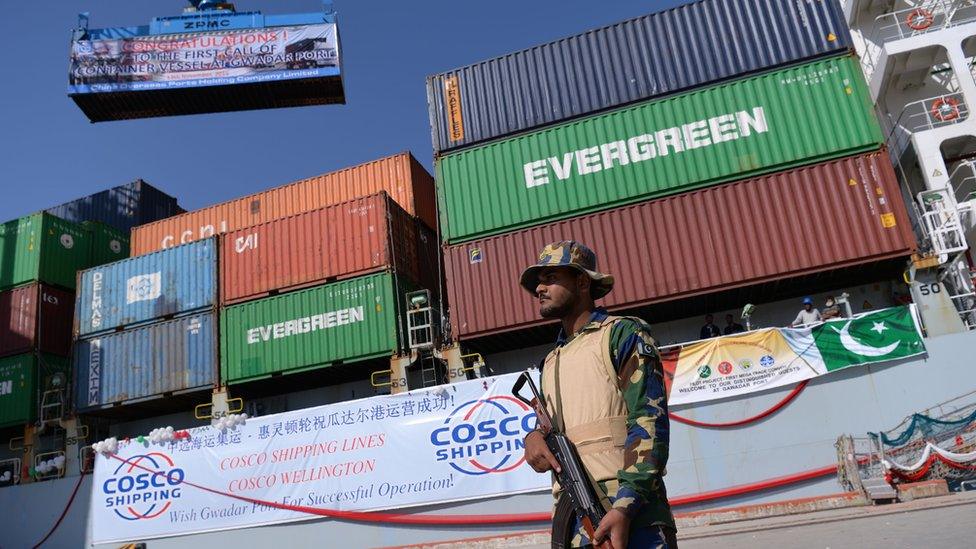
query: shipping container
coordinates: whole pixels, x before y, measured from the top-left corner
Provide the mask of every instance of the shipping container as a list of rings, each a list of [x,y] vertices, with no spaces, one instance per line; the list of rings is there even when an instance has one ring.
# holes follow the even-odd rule
[[[74,289],[77,271],[91,266],[92,246],[92,233],[82,226],[45,213],[38,213],[0,224],[0,290],[40,281],[69,289]]]
[[[65,357],[69,357],[72,335],[72,320],[75,300],[72,293],[42,284],[31,284],[0,293],[0,356],[7,356],[36,351]]]
[[[634,106],[553,127],[503,141],[464,150],[442,157],[436,164],[442,235],[447,243],[455,243],[612,207],[879,148],[883,138],[856,58],[842,57],[814,62]]]
[[[24,425],[37,420],[43,392],[50,389],[63,391],[62,401],[67,398],[69,365],[67,358],[35,353],[27,353],[22,355],[0,358],[0,428]]]
[[[282,374],[393,355],[406,346],[404,332],[399,313],[404,293],[410,286],[404,278],[383,272],[222,308],[220,323],[222,381],[230,383],[241,382]]]
[[[431,288],[435,288],[436,272],[430,266],[436,267],[439,253],[435,234],[401,208],[384,192],[225,234],[220,240],[220,288],[223,304],[239,302],[286,290],[309,286],[384,270],[394,270]]]
[[[907,255],[916,247],[907,212],[887,153],[883,151],[846,158],[571,219],[447,248],[445,252],[446,274],[454,337],[465,339],[542,324],[535,301],[518,283],[522,270],[535,261],[546,243],[570,239],[579,240],[597,252],[600,270],[615,275],[615,289],[600,304],[618,310]]]
[[[215,237],[87,270],[80,273],[76,307],[75,333],[80,337],[168,317],[190,313],[215,306],[217,295],[217,245]]]
[[[210,389],[215,383],[217,372],[215,322],[213,311],[156,323],[124,331],[78,340],[74,346],[75,402],[77,409],[85,411],[139,401],[159,398],[170,394]]]
[[[47,209],[48,213],[69,221],[80,223],[86,221],[95,221],[103,223],[127,234],[135,226],[166,218],[183,212],[176,199],[142,180],[137,180],[132,182],[109,189]]]
[[[137,256],[222,233],[234,231],[343,202],[355,198],[385,191],[408,213],[418,217],[431,228],[436,224],[436,210],[433,178],[408,152],[351,167],[204,208],[132,229],[132,255]]]
[[[102,265],[128,258],[130,248],[128,231],[123,231],[105,223],[96,221],[85,221],[81,224],[92,233],[92,244],[93,248],[91,262],[93,266]]]
[[[435,153],[441,152],[649,98],[663,96],[745,74],[851,50],[852,43],[842,10],[837,1],[797,2],[778,0],[703,0],[646,15],[445,72],[428,78],[428,101]]]

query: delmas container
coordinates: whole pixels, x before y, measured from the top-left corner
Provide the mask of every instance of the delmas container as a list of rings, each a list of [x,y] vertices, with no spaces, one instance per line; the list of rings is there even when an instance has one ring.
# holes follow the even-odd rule
[[[132,255],[137,256],[215,235],[249,227],[347,201],[351,199],[385,191],[409,214],[418,217],[429,227],[434,227],[436,222],[436,210],[433,178],[408,152],[310,178],[191,212],[132,229]]]
[[[217,371],[216,348],[216,322],[213,311],[147,325],[124,331],[78,340],[74,348],[75,405],[78,410],[87,411],[164,397],[169,394],[208,390],[215,383]]]
[[[467,339],[543,324],[536,300],[518,284],[522,269],[536,262],[539,252],[547,243],[573,238],[586,244],[598,254],[600,270],[615,276],[615,288],[599,304],[618,310],[909,255],[917,248],[907,213],[888,154],[882,151],[841,159],[584,216],[446,248],[444,258],[454,338]]]
[[[880,148],[882,137],[857,60],[851,56],[824,60],[743,79],[570,122],[513,138],[464,150],[442,157],[436,164],[442,235],[446,242],[455,243],[603,209]]]
[[[852,45],[842,9],[836,0],[799,1],[783,0],[703,0],[603,27],[445,72],[428,78],[428,103],[435,152],[440,153],[646,99],[672,94],[737,76],[852,50]]]
[[[15,426],[31,423],[38,419],[39,406],[43,392],[47,389],[68,392],[68,376],[69,366],[67,358],[40,353],[28,353],[9,357],[0,358],[0,428]]]
[[[100,222],[123,232],[128,243],[128,233],[133,227],[166,218],[183,212],[176,199],[142,180],[135,181],[109,189],[47,209],[48,213],[69,221],[80,223],[86,221]]]
[[[81,337],[214,307],[217,299],[217,243],[215,237],[138,257],[124,260],[81,272],[77,294],[75,329],[77,336]]]
[[[381,357],[389,357],[406,348],[405,325],[401,323],[403,293],[413,288],[408,281],[391,273],[381,273],[342,281],[232,306],[222,309],[220,335],[221,379],[229,384]]]
[[[74,306],[74,294],[45,284],[31,284],[0,293],[0,356],[8,356],[35,351],[65,357],[70,356],[71,328]]]
[[[433,232],[403,210],[385,192],[224,234],[221,238],[220,287],[222,304],[230,304],[280,292],[384,270],[395,271],[420,282],[432,290],[436,288],[436,268],[440,259],[440,250]]]
[[[115,250],[124,251],[124,246],[111,237],[117,232],[100,224],[82,225],[64,220],[46,213],[39,213],[0,224],[0,290],[6,289],[34,282],[43,282],[67,289],[74,289],[76,273],[116,254]]]

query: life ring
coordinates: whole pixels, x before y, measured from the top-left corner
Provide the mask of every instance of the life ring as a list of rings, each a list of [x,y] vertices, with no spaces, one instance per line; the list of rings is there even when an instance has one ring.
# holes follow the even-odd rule
[[[933,101],[930,111],[931,115],[936,119],[943,122],[947,122],[957,119],[960,115],[960,111],[958,107],[959,101],[951,97],[943,97]]]
[[[917,8],[908,13],[905,22],[907,26],[916,31],[924,30],[930,27],[934,21],[934,17],[931,11],[923,8]]]

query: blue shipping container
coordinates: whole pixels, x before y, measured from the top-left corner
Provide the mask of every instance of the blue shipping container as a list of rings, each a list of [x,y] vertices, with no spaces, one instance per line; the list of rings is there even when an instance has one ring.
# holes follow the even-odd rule
[[[217,298],[217,249],[215,237],[145,255],[127,259],[80,272],[75,311],[75,335],[81,337],[139,324],[166,317],[185,314],[213,307]]]
[[[166,394],[208,389],[215,383],[217,367],[215,348],[215,323],[212,311],[200,314],[157,323],[129,330],[76,341],[74,352],[75,403],[78,410],[89,410],[136,401],[158,398]]]
[[[429,113],[435,154],[652,97],[658,97],[743,75],[822,56],[840,54],[853,48],[849,32],[838,0],[702,0],[660,12],[643,16],[431,76],[427,80]]]
[[[140,179],[130,183],[122,185],[50,208],[47,212],[60,218],[75,222],[94,221],[104,223],[126,233],[136,226],[167,218],[185,212],[178,204],[176,199]]]

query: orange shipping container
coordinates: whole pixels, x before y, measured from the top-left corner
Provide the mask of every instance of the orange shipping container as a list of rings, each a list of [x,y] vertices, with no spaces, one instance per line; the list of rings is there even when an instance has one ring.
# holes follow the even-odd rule
[[[417,217],[429,227],[434,227],[436,220],[435,192],[433,178],[410,153],[405,152],[392,156],[318,176],[133,228],[131,242],[131,256],[138,256],[222,233],[246,228],[384,191],[409,214]]]
[[[380,193],[228,233],[222,236],[220,252],[220,289],[223,304],[229,304],[259,298],[269,294],[362,275],[383,270],[392,270],[436,292],[436,267],[440,258],[435,234],[409,215],[384,193]]]

